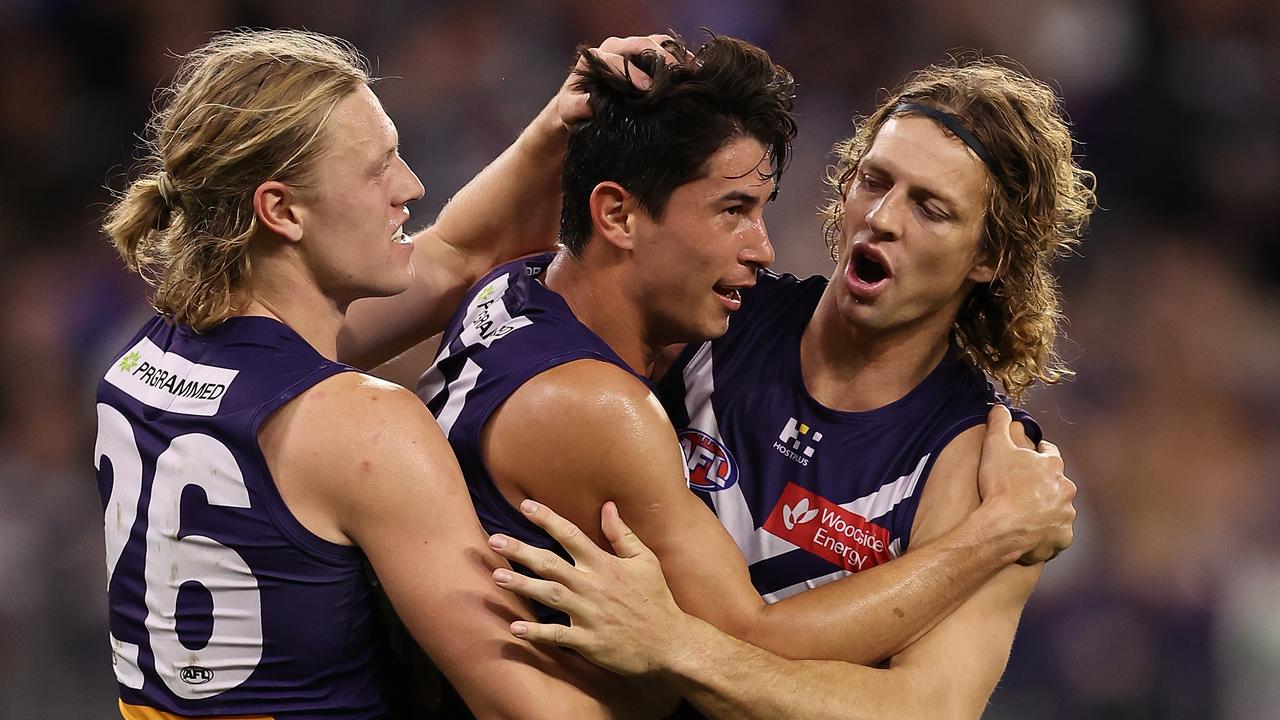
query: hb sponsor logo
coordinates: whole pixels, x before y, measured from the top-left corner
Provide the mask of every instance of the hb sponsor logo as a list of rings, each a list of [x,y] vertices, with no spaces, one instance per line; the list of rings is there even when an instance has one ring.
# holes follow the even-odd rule
[[[779,433],[778,440],[772,445],[776,451],[803,466],[807,466],[810,460],[815,454],[817,444],[823,439],[823,434],[814,430],[807,424],[800,421],[793,417],[790,417]]]
[[[892,559],[889,549],[891,538],[888,530],[795,483],[789,483],[763,526],[766,531],[851,572],[864,570]]]
[[[737,467],[727,448],[714,438],[695,429],[689,428],[680,432],[679,439],[686,462],[688,473],[688,481],[690,489],[712,492],[722,491],[733,486],[737,480]]]

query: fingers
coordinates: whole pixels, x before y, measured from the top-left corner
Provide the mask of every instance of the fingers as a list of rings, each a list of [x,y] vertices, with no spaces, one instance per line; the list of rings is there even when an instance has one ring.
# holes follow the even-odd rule
[[[493,570],[493,579],[498,586],[546,606],[574,615],[578,608],[578,598],[561,583],[529,577],[504,568]]]
[[[637,55],[644,52],[654,52],[665,62],[672,63],[679,62],[669,48],[676,47],[673,38],[665,34],[654,34],[649,36],[611,37],[600,44],[599,49],[604,52],[619,55]]]
[[[1037,450],[1040,454],[1054,457],[1061,458],[1061,454],[1059,448],[1053,443],[1043,439],[1037,446]]]
[[[984,449],[996,444],[1007,445],[1012,445],[1011,429],[1012,419],[1010,411],[1002,404],[996,403],[989,412],[987,420],[987,431],[984,441]]]
[[[575,525],[545,506],[527,498],[520,504],[520,510],[528,519],[548,533],[551,537],[568,551],[575,561],[588,557],[593,553],[600,552],[598,546]]]
[[[603,532],[610,542],[616,554],[622,558],[635,558],[649,550],[622,520],[615,504],[611,501],[604,504],[601,511]]]
[[[607,65],[614,74],[628,78],[634,86],[640,89],[648,89],[653,86],[651,77],[627,58],[646,53],[654,53],[662,63],[676,64],[680,60],[671,52],[671,48],[677,47],[673,39],[664,33],[646,36],[635,36],[623,38],[611,37],[602,42],[599,47],[586,50]],[[583,60],[578,63],[579,70],[584,68]]]
[[[575,570],[573,566],[551,551],[535,547],[504,535],[492,535],[489,541],[490,547],[510,561],[524,566],[546,579],[569,584]]]
[[[586,51],[604,62],[615,75],[627,77],[634,86],[643,90],[652,88],[652,79],[639,68],[629,61],[625,55],[606,52],[601,49],[593,48]],[[584,61],[579,60],[579,69],[585,69]]]
[[[510,625],[510,630],[514,636],[533,642],[556,645],[581,651],[580,639],[574,629],[563,625],[538,623],[529,621],[515,621]]]

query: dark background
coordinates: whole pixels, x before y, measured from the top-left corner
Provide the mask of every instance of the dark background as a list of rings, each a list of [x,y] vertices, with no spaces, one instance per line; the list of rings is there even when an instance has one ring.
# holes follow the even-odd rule
[[[376,89],[401,132],[404,154],[428,187],[414,217],[430,219],[449,196],[504,147],[559,86],[577,43],[674,28],[693,38],[701,25],[763,44],[800,82],[801,135],[779,201],[768,213],[779,268],[801,274],[829,272],[817,213],[829,148],[907,72],[965,47],[1010,55],[1062,90],[1088,167],[1098,173],[1102,206],[1079,254],[1060,267],[1071,324],[1060,347],[1080,376],[1071,384],[1034,392],[1029,405],[1064,453],[1080,491],[1076,546],[1050,565],[1025,614],[1010,666],[987,718],[1223,718],[1280,718],[1280,488],[1280,331],[1276,301],[1280,254],[1274,217],[1280,202],[1280,4],[1270,0],[831,1],[493,2],[188,2],[0,0],[0,718],[111,718],[116,714],[106,630],[101,509],[93,478],[93,386],[116,350],[148,312],[141,283],[127,275],[97,228],[111,189],[122,189],[155,94],[183,54],[206,41],[214,30],[243,26],[300,27],[348,37],[370,57],[385,80]]]

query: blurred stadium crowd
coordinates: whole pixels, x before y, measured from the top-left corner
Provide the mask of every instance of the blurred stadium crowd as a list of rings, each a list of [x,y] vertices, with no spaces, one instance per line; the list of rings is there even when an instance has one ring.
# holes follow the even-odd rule
[[[242,26],[301,27],[347,37],[370,57],[383,80],[376,89],[399,126],[404,154],[428,188],[414,219],[431,218],[447,198],[507,144],[559,85],[577,43],[673,28],[693,38],[702,26],[760,43],[798,77],[801,130],[794,161],[769,219],[780,268],[800,275],[829,272],[817,213],[830,146],[904,74],[964,47],[1009,55],[1061,88],[1103,205],[1080,252],[1060,267],[1071,322],[1060,349],[1080,375],[1074,382],[1033,393],[1030,406],[1064,454],[1080,490],[1076,546],[1049,567],[1026,612],[1010,665],[987,718],[1280,719],[1280,360],[1280,239],[1273,213],[1280,207],[1280,5],[1272,0],[792,0],[666,0],[603,2],[592,0],[309,2],[89,0],[4,0],[0,16],[0,718],[108,718],[116,715],[107,639],[101,510],[93,479],[93,386],[112,354],[148,312],[141,284],[126,275],[98,228],[109,190],[123,187],[150,106],[180,54],[202,44],[213,30]]]

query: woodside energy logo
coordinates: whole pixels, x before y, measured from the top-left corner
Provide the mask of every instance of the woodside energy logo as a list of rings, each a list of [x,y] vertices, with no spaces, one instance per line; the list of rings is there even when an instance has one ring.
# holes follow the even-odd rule
[[[892,556],[889,550],[891,538],[888,530],[794,483],[789,483],[763,526],[765,530],[850,572],[857,572],[888,561]]]

